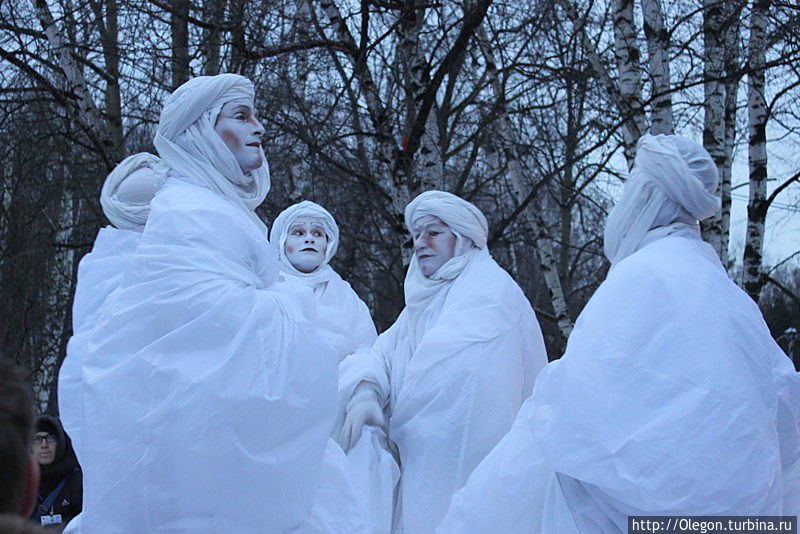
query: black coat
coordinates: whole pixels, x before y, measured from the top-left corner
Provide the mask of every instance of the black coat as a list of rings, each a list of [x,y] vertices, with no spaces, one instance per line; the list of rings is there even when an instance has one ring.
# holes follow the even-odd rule
[[[61,530],[69,521],[80,513],[82,509],[82,472],[69,437],[65,432],[61,423],[57,418],[46,415],[37,417],[36,432],[47,432],[55,434],[57,438],[56,453],[52,463],[41,467],[41,479],[38,494],[38,502],[31,518],[38,523],[42,515],[61,515],[62,521],[61,525],[52,525],[56,529]],[[63,480],[67,480],[59,492],[52,506],[46,510],[42,510],[40,506]]]

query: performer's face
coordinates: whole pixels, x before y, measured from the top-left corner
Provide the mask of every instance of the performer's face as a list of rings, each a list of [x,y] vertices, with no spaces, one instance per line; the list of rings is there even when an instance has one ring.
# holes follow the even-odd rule
[[[454,256],[456,241],[456,236],[447,225],[437,217],[430,215],[426,215],[416,220],[413,225],[414,251],[416,255],[420,269],[424,276],[429,277],[437,271],[440,267]]]
[[[253,102],[245,98],[230,101],[223,105],[216,121],[215,129],[232,153],[243,172],[247,173],[260,167],[263,163],[263,153],[261,149],[261,138],[265,130],[257,118]]]
[[[285,254],[290,263],[299,271],[305,273],[313,272],[324,262],[327,250],[328,239],[322,225],[318,220],[308,217],[298,217],[291,225],[285,242],[284,249]]]

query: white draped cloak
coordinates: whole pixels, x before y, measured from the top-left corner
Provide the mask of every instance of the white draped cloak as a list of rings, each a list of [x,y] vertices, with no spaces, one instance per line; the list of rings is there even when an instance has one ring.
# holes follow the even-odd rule
[[[81,458],[79,427],[82,419],[82,367],[89,334],[98,319],[98,312],[102,304],[118,286],[140,240],[141,232],[133,230],[124,230],[109,226],[99,230],[91,252],[85,255],[79,262],[72,314],[73,334],[67,346],[67,354],[59,370],[58,387],[59,416],[65,431],[71,437],[73,446],[79,459]]]
[[[377,337],[377,333],[368,308],[348,283],[337,273],[330,268],[325,281],[312,289],[317,310],[314,324],[322,338],[331,346],[338,357],[336,362],[359,349],[372,346]],[[289,275],[282,273],[281,279],[299,283]]]
[[[368,308],[351,287],[329,264],[338,247],[338,227],[332,215],[316,203],[304,201],[286,209],[275,219],[270,234],[270,241],[276,253],[281,269],[281,279],[295,285],[301,291],[309,289],[313,292],[316,314],[313,323],[321,337],[334,350],[336,363],[361,348],[371,347],[378,336]],[[385,532],[381,525],[390,523],[391,497],[381,509],[373,510],[370,506],[373,494],[391,493],[396,480],[396,468],[389,453],[377,446],[372,446],[373,430],[367,430],[363,444],[347,456],[336,441],[329,439],[323,458],[323,465],[314,501],[308,519],[296,534],[360,534]],[[328,240],[325,260],[313,273],[303,273],[297,270],[286,257],[284,247],[290,229],[297,217],[312,217],[323,226]],[[378,458],[374,466],[370,460],[374,457]],[[338,436],[340,423],[333,433]],[[375,467],[366,471],[361,467]]]
[[[338,248],[339,242],[339,232],[337,224],[332,215],[320,205],[309,201],[303,201],[284,210],[275,220],[270,233],[270,241],[275,249],[281,268],[281,279],[305,285],[312,289],[317,307],[317,312],[314,324],[322,336],[334,349],[339,358],[337,362],[360,348],[371,347],[377,337],[377,333],[368,308],[351,287],[329,264]],[[287,237],[296,219],[301,217],[311,218],[318,221],[324,229],[328,240],[325,261],[312,273],[304,273],[297,270],[286,257],[284,249]]]
[[[660,238],[615,265],[579,317],[563,357],[546,368],[538,377],[533,395],[523,407],[511,431],[474,472],[465,488],[455,495],[451,509],[439,528],[440,533],[627,533],[627,515],[796,515],[800,510],[800,380],[791,363],[772,338],[757,306],[729,279],[715,252],[694,233]]]
[[[508,430],[525,398],[529,395],[535,376],[547,361],[542,335],[533,311],[518,285],[484,250],[477,250],[457,278],[440,289],[420,315],[418,325],[419,343],[413,344],[409,330],[408,309],[403,311],[393,326],[378,337],[373,349],[356,353],[340,363],[340,394],[347,400],[361,380],[378,386],[389,420],[389,437],[397,446],[401,464],[399,525],[408,534],[430,533],[446,511],[453,493],[463,485],[472,471]]]
[[[336,371],[334,355],[309,324],[306,315],[314,312],[310,292],[287,291],[284,283],[276,283],[279,266],[263,233],[239,206],[189,179],[172,175],[155,197],[140,243],[118,289],[104,303],[90,337],[84,366],[83,423],[80,430],[81,460],[84,471],[84,510],[81,524],[84,532],[232,532],[285,533],[300,525],[309,513],[326,445],[335,415]]]

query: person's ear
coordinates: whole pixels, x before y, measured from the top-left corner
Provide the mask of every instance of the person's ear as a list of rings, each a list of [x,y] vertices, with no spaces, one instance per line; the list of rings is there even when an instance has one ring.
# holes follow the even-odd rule
[[[31,515],[37,503],[37,494],[40,482],[40,470],[38,462],[32,454],[29,454],[28,461],[26,469],[25,486],[23,490],[22,498],[20,504],[20,515],[27,518]]]

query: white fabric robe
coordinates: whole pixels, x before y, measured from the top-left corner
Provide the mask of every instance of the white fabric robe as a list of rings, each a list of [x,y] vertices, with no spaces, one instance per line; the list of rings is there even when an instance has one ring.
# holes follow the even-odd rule
[[[465,488],[456,494],[450,512],[437,530],[442,533],[627,533],[627,515],[796,515],[800,510],[800,380],[789,359],[774,342],[756,304],[729,279],[715,252],[695,234],[660,238],[615,265],[577,320],[564,357],[545,368],[511,431],[474,472]]]
[[[155,197],[140,244],[118,289],[104,304],[91,334],[84,367],[83,423],[81,429],[84,476],[84,510],[80,521],[84,532],[232,532],[285,533],[299,526],[307,518],[318,479],[323,454],[335,415],[336,371],[334,356],[309,323],[306,314],[314,312],[310,292],[302,295],[277,282],[278,264],[263,233],[240,207],[188,178],[172,176]]]
[[[364,438],[347,456],[337,442],[330,438],[326,449],[319,483],[309,518],[297,534],[335,534],[384,533],[391,520],[391,493],[399,476],[399,469],[388,451],[378,445],[384,433],[379,429],[365,429]],[[371,347],[378,336],[368,308],[346,281],[329,267],[326,281],[316,284],[313,290],[316,314],[313,324],[322,338],[334,350],[336,363],[359,349]],[[305,287],[292,276],[282,273],[281,278]],[[382,495],[388,493],[388,500],[373,499],[375,493]],[[340,425],[336,424],[334,435],[338,435]]]
[[[431,532],[446,511],[453,493],[465,483],[470,473],[508,430],[525,398],[529,395],[536,374],[547,362],[543,339],[535,315],[520,288],[484,249],[477,252],[456,279],[443,285],[422,313],[417,330],[421,339],[415,346],[408,331],[408,310],[404,310],[394,325],[379,337],[373,349],[356,353],[343,361],[340,367],[340,398],[348,400],[361,380],[371,382],[379,388],[389,419],[389,438],[397,445],[401,466],[398,530],[411,534]]]
[[[66,356],[59,371],[58,388],[59,415],[65,431],[71,437],[73,446],[79,459],[81,458],[79,429],[82,417],[82,365],[87,348],[88,336],[97,320],[100,307],[112,292],[117,288],[141,238],[141,231],[123,230],[109,226],[99,230],[91,252],[85,255],[79,262],[72,314],[73,334],[68,343]]]
[[[281,273],[281,279],[298,285],[305,285],[312,288],[317,311],[313,323],[321,336],[333,349],[338,357],[337,362],[359,349],[371,347],[377,338],[377,333],[368,308],[348,283],[331,268],[327,268],[325,280],[311,286],[284,272]]]
[[[339,357],[338,361],[359,349],[371,347],[377,338],[377,333],[368,308],[352,288],[349,283],[342,279],[340,275],[331,269],[331,276],[320,288],[314,287],[314,295],[317,306],[317,313],[314,325],[318,327],[321,335],[332,347]]]

